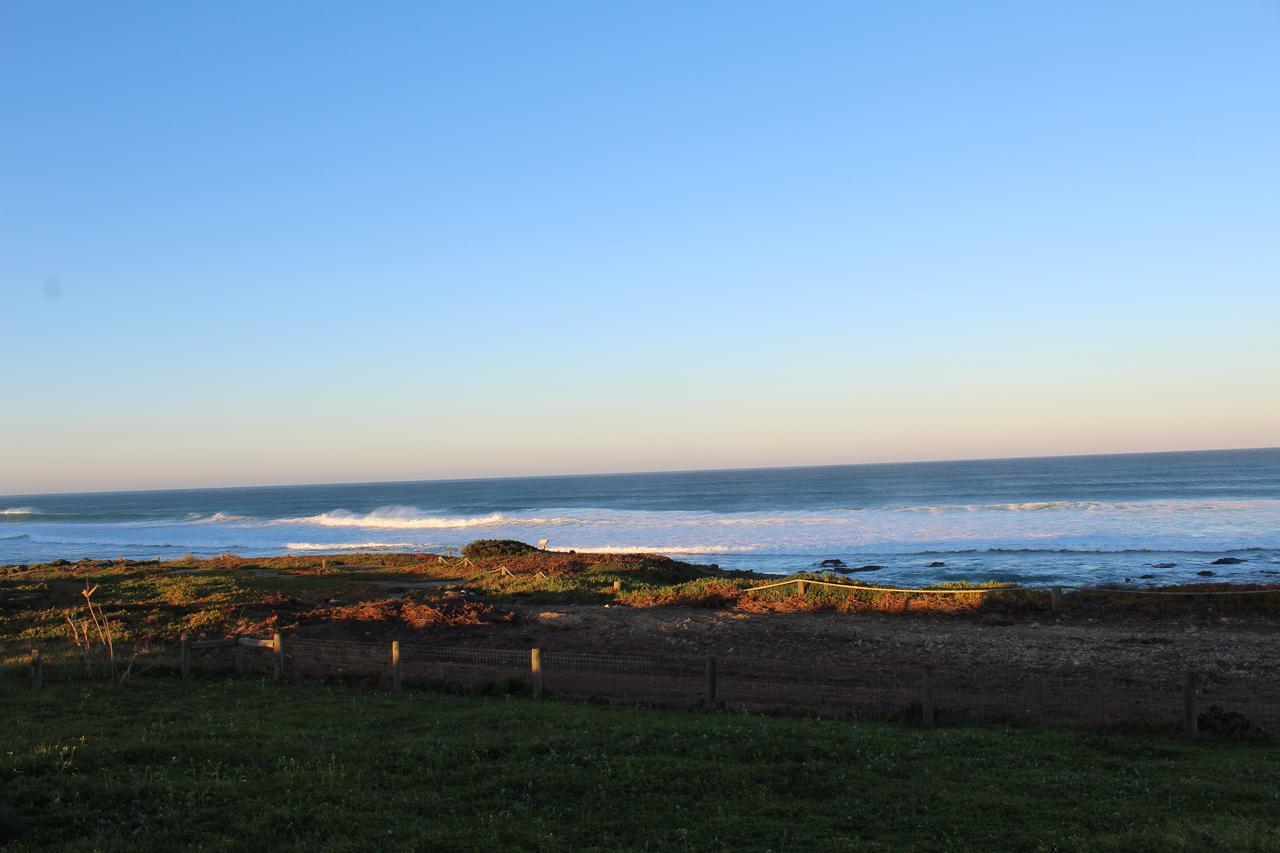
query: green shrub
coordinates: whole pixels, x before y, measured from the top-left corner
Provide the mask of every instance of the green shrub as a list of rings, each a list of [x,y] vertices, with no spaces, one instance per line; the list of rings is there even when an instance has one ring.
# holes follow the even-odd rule
[[[514,540],[483,539],[474,541],[463,548],[464,556],[471,559],[487,559],[515,556],[538,551],[533,546]]]

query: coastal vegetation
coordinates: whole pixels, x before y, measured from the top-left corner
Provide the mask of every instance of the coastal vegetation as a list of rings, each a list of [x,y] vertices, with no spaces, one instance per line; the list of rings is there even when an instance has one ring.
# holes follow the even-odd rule
[[[704,608],[751,613],[915,614],[972,618],[1051,615],[1060,621],[1196,615],[1210,618],[1241,614],[1280,615],[1280,594],[1244,594],[1279,588],[1250,584],[1204,584],[1143,588],[1107,587],[1063,592],[1060,610],[1054,612],[1050,591],[997,583],[934,585],[923,591],[884,590],[864,580],[811,570],[784,578],[682,562],[664,556],[541,551],[523,543],[483,539],[464,548],[461,556],[437,554],[376,554],[187,558],[170,561],[94,560],[0,567],[0,645],[66,640],[85,614],[84,590],[96,586],[92,601],[115,626],[117,642],[172,641],[183,635],[207,638],[331,623],[420,630],[518,618],[513,610],[529,605]],[[1197,595],[1150,595],[1154,591]]]
[[[1236,707],[1265,709],[1274,676],[1262,655],[1275,634],[1276,595],[1137,596],[1122,588],[1066,592],[1055,611],[1049,592],[998,584],[954,584],[925,591],[888,591],[833,573],[812,571],[781,578],[687,563],[656,555],[549,552],[518,543],[484,542],[456,554],[367,554],[86,561],[0,567],[0,646],[9,723],[0,733],[0,843],[16,849],[130,849],[167,846],[252,846],[654,849],[1044,849],[1115,850],[1280,849],[1273,819],[1280,752]],[[788,703],[780,716],[642,709],[641,704],[691,708],[699,686],[611,707],[565,701],[563,673],[538,703],[527,677],[449,685],[419,679],[394,692],[385,674],[330,671],[265,682],[261,666],[232,679],[229,656],[180,681],[175,641],[267,636],[276,631],[325,647],[387,650],[399,638],[420,655],[457,649],[513,655],[537,646],[561,655],[638,656],[676,666],[720,653],[727,670],[749,663],[804,687],[850,672],[889,703],[854,724]],[[1200,714],[1209,743],[1177,741],[1172,717],[1125,728],[1056,728],[941,710],[937,727],[920,727],[920,706],[893,705],[892,688],[926,659],[955,698],[996,695],[1010,683],[1035,686],[1067,656],[1097,670],[1077,696],[1087,707],[1126,701],[1135,673],[1162,679],[1188,665],[1209,665],[1262,700]],[[83,653],[50,657],[40,691],[27,682],[31,648],[73,648]],[[1218,585],[1168,591],[1227,592],[1261,588]]]

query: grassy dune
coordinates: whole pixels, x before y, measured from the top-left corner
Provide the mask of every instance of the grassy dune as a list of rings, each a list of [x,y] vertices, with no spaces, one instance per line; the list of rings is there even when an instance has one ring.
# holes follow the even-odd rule
[[[363,691],[303,683],[204,680],[189,685],[161,678],[118,687],[99,685],[4,693],[7,723],[0,731],[3,831],[22,831],[10,849],[402,849],[993,850],[1280,850],[1280,749],[1256,744],[1192,743],[1141,735],[1109,736],[1034,727],[914,727],[616,709],[574,704]]]

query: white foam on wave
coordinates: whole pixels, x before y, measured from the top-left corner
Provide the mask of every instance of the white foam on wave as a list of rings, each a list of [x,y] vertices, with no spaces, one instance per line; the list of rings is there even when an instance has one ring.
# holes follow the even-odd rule
[[[39,515],[43,514],[42,510],[32,507],[13,507],[0,510],[0,516],[16,516]]]
[[[187,514],[186,521],[192,522],[215,523],[231,523],[252,522],[258,520],[250,516],[238,515],[219,511],[208,515],[201,513],[192,512]]]
[[[1225,552],[1243,549],[1280,549],[1280,499],[1159,500],[1116,502],[1065,501],[1009,504],[952,504],[904,510],[900,507],[759,511],[723,513],[704,510],[644,510],[565,507],[469,514],[388,504],[366,513],[338,509],[305,517],[267,518],[218,513],[176,519],[118,522],[67,520],[52,512],[29,518],[15,514],[33,507],[10,507],[0,531],[9,534],[39,533],[41,548],[8,538],[0,548],[0,562],[24,560],[36,553],[58,556],[87,542],[113,557],[117,548],[181,547],[204,553],[238,546],[259,553],[316,550],[423,550],[459,546],[477,538],[508,538],[531,542],[548,536],[556,549],[616,553],[802,555],[896,554],[993,550],[1095,553],[1138,551]]]
[[[298,542],[285,543],[286,549],[297,551],[335,551],[390,550],[415,549],[423,547],[414,543],[401,542],[397,543],[369,542],[325,543]]]
[[[574,547],[570,546],[552,547],[547,550],[561,552],[631,554],[656,554],[701,555],[746,553],[757,549],[753,546],[697,545],[682,546],[672,545],[653,546],[604,544],[603,545]]]
[[[535,517],[531,518],[506,516],[500,513],[492,513],[481,516],[441,516],[425,515],[415,508],[402,506],[386,506],[361,514],[339,509],[313,516],[293,519],[283,519],[277,523],[311,525],[327,527],[410,530],[421,529],[461,529],[507,525],[538,526],[553,526],[572,522],[572,519]]]
[[[812,554],[833,551],[868,550],[905,553],[927,550],[1014,549],[1095,551],[1166,550],[1212,551],[1245,548],[1280,548],[1280,499],[1232,501],[1058,502],[1031,510],[1008,511],[1009,504],[974,507],[936,507],[937,511],[904,513],[895,507],[722,514],[702,511],[555,509],[560,521],[574,523],[570,533],[561,532],[555,545],[563,549],[608,551],[666,549],[671,553],[694,553],[694,547],[713,553],[767,553]],[[537,535],[538,519],[504,519],[485,530],[486,537],[521,538]]]

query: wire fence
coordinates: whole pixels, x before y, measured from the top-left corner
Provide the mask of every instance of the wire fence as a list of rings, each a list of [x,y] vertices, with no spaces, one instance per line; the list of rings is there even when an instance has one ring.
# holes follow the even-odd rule
[[[66,644],[0,645],[0,683],[7,689],[30,689],[70,682],[168,677],[199,678],[232,674],[362,682],[370,685],[405,686],[458,692],[519,694],[657,707],[923,722],[1019,720],[1105,727],[1150,727],[1268,739],[1280,732],[1280,685],[1273,679],[1241,675],[1239,671],[1135,671],[1068,665],[1051,668],[933,665],[928,662],[830,656],[802,661],[741,655],[700,656],[696,655],[633,656],[559,650],[469,647],[277,636],[117,647],[113,664],[98,650],[88,651]]]

